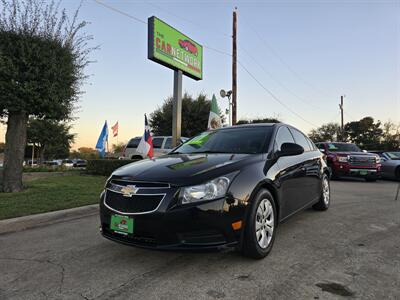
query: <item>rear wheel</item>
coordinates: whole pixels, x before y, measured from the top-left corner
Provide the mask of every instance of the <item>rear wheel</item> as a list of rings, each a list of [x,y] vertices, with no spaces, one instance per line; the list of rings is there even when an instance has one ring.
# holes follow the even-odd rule
[[[319,202],[318,202],[312,206],[316,210],[323,211],[328,209],[330,205],[330,185],[328,177],[325,173],[322,178],[321,184],[322,186],[321,194]]]
[[[273,197],[268,190],[263,190],[259,191],[251,206],[244,231],[244,237],[242,247],[242,253],[246,256],[258,259],[262,258],[268,255],[272,248],[274,241],[277,222],[277,217],[276,206]]]

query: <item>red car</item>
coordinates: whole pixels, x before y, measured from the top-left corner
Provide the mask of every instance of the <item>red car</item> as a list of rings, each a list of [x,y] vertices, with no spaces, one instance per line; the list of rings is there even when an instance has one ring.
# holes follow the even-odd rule
[[[179,43],[180,47],[193,54],[197,56],[198,54],[198,50],[197,48],[191,41],[187,40],[181,40],[180,38]]]
[[[357,145],[351,143],[331,142],[325,142],[321,143],[316,143],[316,144],[320,151],[326,155],[327,162],[332,174],[332,178],[338,178],[342,176],[352,176],[365,178],[366,181],[375,181],[380,177],[381,169],[380,159],[378,155],[362,151]]]

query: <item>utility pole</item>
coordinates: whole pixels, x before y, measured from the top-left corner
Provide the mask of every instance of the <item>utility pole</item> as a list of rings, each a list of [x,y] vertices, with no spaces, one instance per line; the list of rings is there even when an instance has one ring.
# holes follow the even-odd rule
[[[342,94],[341,99],[341,101],[339,105],[339,106],[341,113],[341,141],[343,141],[344,135],[344,114],[343,101],[344,97]]]
[[[179,140],[181,136],[181,130],[182,108],[182,74],[183,74],[181,70],[174,70],[174,80],[173,99],[172,122],[172,146],[173,148],[179,145]]]
[[[233,41],[232,48],[232,125],[235,125],[237,121],[237,9],[235,6],[235,10],[233,12],[233,28],[232,43]]]

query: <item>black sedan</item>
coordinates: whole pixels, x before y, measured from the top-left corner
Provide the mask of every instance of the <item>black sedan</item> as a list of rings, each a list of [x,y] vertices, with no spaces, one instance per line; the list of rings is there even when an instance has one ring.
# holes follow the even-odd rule
[[[317,210],[327,210],[330,203],[329,171],[322,154],[308,138],[298,130],[286,124],[258,124],[229,127],[202,133],[177,148],[167,155],[153,159],[148,159],[127,165],[115,171],[107,181],[105,191],[101,194],[100,207],[101,231],[104,237],[122,243],[142,247],[160,249],[203,249],[235,246],[245,255],[256,258],[262,258],[269,253],[273,245],[278,224],[295,213],[311,206]]]

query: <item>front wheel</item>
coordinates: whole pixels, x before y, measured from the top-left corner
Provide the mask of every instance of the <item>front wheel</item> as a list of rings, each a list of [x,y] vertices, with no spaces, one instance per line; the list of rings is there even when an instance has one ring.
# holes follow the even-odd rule
[[[330,185],[328,177],[325,173],[322,178],[321,184],[322,186],[321,195],[319,200],[320,201],[313,205],[313,208],[316,210],[323,211],[328,209],[330,205]]]
[[[258,259],[262,258],[268,255],[272,248],[274,242],[277,223],[277,217],[276,206],[273,197],[269,191],[264,189],[259,191],[251,206],[244,231],[244,237],[242,247],[242,253],[246,256]]]

